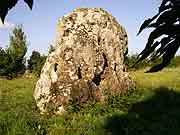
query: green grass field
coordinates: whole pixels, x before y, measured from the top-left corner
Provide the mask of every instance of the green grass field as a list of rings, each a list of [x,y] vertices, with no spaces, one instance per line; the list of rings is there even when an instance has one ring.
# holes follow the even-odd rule
[[[0,79],[0,135],[86,135],[84,134],[91,135],[179,135],[180,131],[180,68],[170,68],[157,73],[150,73],[146,74],[141,71],[131,72],[130,74],[137,84],[136,90],[114,97],[109,97],[107,104],[95,103],[90,103],[83,106],[77,111],[78,106],[71,105],[68,113],[63,116],[47,115],[41,115],[37,109],[32,94],[37,80],[35,77],[30,79],[25,78],[10,80]]]
[[[136,80],[137,84],[137,87],[144,88],[154,88],[152,89],[157,88],[163,86],[161,87],[165,87],[175,89],[177,90],[178,88],[180,91],[180,68],[167,68],[160,72],[154,73],[144,73],[142,70],[134,72],[131,72],[131,75],[134,80]],[[146,71],[145,69],[144,71]]]

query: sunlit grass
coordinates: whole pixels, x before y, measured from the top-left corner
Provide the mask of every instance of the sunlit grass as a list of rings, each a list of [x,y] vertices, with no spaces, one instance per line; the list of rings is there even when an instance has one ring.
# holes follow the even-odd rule
[[[132,72],[130,73],[132,78],[135,80],[138,88],[154,88],[152,89],[157,88],[162,86],[164,87],[171,88],[175,89],[180,90],[180,68],[167,68],[159,72],[153,73],[143,73],[147,70],[141,70],[134,72]]]
[[[147,135],[167,135],[166,134],[178,135],[180,131],[180,116],[179,118],[180,110],[180,68],[173,68],[171,69],[166,69],[160,72],[154,73],[145,73],[142,71],[131,72],[131,77],[137,82],[137,90],[133,92],[115,97],[110,97],[107,104],[95,103],[90,103],[89,105],[85,105],[79,112],[71,112],[63,116],[57,116],[41,115],[36,107],[35,101],[33,97],[33,92],[37,78],[34,77],[30,78],[22,78],[10,80],[0,79],[0,135],[71,135],[120,135],[118,134],[127,135],[132,135],[136,134]]]

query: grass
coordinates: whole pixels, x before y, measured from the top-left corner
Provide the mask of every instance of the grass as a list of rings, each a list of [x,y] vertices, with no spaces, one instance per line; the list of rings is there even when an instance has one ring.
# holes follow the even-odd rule
[[[25,78],[10,80],[0,79],[0,135],[86,135],[134,135],[138,134],[145,135],[179,135],[180,129],[180,68],[172,68],[170,69],[166,69],[161,72],[150,74],[151,73],[146,74],[141,71],[131,72],[131,76],[137,82],[137,90],[126,93],[119,96],[109,97],[108,102],[104,104],[92,102],[83,106],[77,112],[75,108],[80,106],[71,103],[69,112],[63,116],[47,115],[41,115],[36,107],[33,97],[33,90],[37,79],[33,78],[29,79]]]
[[[180,91],[180,67],[178,68],[167,68],[160,72],[154,73],[145,73],[143,72],[148,70],[140,70],[135,72],[131,72],[131,74],[132,78],[136,81],[138,89],[139,88],[154,88],[152,89],[157,88],[162,86],[165,87],[175,89],[177,90],[178,88]]]
[[[40,130],[39,131],[38,127],[42,122],[40,114],[34,109],[36,108],[34,100],[32,96],[35,82],[36,82],[36,79],[28,79],[30,80],[23,79],[19,79],[9,80],[1,79],[0,82],[0,134],[3,135],[35,135],[40,133],[38,132],[44,132]]]

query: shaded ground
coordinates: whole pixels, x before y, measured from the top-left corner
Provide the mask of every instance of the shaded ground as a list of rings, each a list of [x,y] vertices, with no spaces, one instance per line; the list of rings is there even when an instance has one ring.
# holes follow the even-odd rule
[[[127,114],[120,115],[116,114],[109,117],[107,119],[105,127],[112,135],[117,135],[121,134],[126,135],[179,135],[180,131],[180,93],[170,89],[163,87],[161,87],[155,90],[153,96],[146,99],[138,103],[132,104],[132,105],[129,109]]]

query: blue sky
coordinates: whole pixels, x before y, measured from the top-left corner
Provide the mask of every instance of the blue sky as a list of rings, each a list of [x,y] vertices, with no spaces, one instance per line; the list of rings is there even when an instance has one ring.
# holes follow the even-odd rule
[[[153,16],[158,10],[161,0],[33,0],[35,1],[32,12],[22,0],[20,0],[15,8],[10,11],[6,19],[6,24],[4,27],[0,22],[0,47],[6,47],[9,43],[9,36],[11,33],[13,26],[18,24],[22,24],[25,32],[27,36],[28,44],[28,56],[30,55],[32,50],[36,50],[46,54],[48,52],[48,48],[49,44],[55,40],[56,32],[56,25],[59,18],[68,13],[72,12],[75,8],[84,7],[99,7],[103,8],[116,17],[119,23],[124,26],[128,34],[129,42],[129,52],[130,54],[134,53],[139,52],[143,49],[147,41],[148,35],[150,31],[148,29],[139,36],[135,37],[142,22],[149,17]]]

